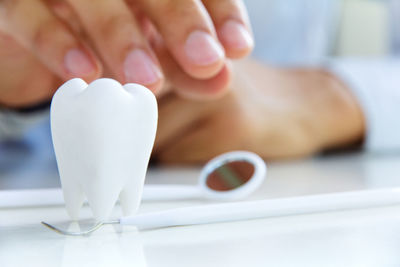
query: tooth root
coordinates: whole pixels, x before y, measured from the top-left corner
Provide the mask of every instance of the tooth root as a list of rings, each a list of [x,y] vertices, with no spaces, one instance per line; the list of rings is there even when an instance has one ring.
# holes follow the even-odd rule
[[[77,232],[81,231],[81,229],[79,223],[75,221],[71,222],[68,226],[67,230],[73,232]]]
[[[63,182],[63,192],[65,203],[66,209],[68,213],[72,220],[78,220],[79,218],[79,214],[85,198],[81,187],[73,181],[66,179]]]
[[[119,186],[116,186],[113,188],[104,184],[99,184],[95,185],[90,185],[83,189],[86,194],[87,199],[94,216],[95,220],[99,221],[103,221],[108,219],[116,203],[121,190]]]
[[[136,213],[139,207],[141,199],[142,193],[137,191],[142,191],[137,189],[142,187],[142,185],[134,185],[132,182],[131,184],[125,187],[121,192],[119,198],[120,200],[120,204],[124,215],[128,216],[132,215]]]

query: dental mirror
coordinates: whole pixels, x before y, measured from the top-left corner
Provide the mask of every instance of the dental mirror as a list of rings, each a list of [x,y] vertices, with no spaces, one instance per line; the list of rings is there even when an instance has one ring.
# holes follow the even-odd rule
[[[154,200],[172,200],[193,199],[202,198],[218,200],[231,200],[243,198],[254,192],[262,183],[265,178],[267,169],[264,161],[257,155],[253,153],[245,151],[234,151],[219,156],[208,162],[202,170],[199,177],[199,181],[197,185],[145,185],[143,193],[143,201]]]
[[[245,151],[234,151],[218,156],[207,163],[201,171],[197,185],[167,184],[145,184],[142,197],[142,201],[160,201],[175,200],[198,199],[227,200],[234,200],[244,198],[253,193],[262,183],[266,176],[267,168],[265,162],[257,155],[253,153]],[[64,200],[61,188],[56,188],[52,189],[14,190],[0,190],[0,208],[15,207],[44,206],[49,205],[64,205]]]

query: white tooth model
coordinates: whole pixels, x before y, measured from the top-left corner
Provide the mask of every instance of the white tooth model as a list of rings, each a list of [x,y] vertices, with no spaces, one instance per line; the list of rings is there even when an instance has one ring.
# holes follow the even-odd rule
[[[67,211],[73,220],[77,220],[79,216],[79,211],[86,196],[94,216],[97,221],[105,220],[109,217],[115,204],[119,198],[124,214],[131,215],[137,211],[140,203],[146,172],[156,133],[158,112],[156,99],[151,91],[139,84],[127,84],[123,86],[115,80],[102,78],[94,81],[88,85],[82,79],[72,79],[62,85],[54,95],[51,106],[51,128],[54,147]]]

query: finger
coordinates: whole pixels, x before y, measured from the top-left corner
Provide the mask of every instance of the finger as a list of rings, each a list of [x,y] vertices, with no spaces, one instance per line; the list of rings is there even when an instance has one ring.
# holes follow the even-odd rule
[[[250,24],[247,15],[246,9],[242,1],[238,0],[202,0],[209,13],[214,23],[219,39],[224,47],[227,57],[232,58],[240,58],[246,56],[252,49],[254,45],[253,37],[252,37]]]
[[[14,39],[8,35],[4,35],[0,29],[0,79],[1,83],[0,96],[0,106],[5,106],[11,108],[19,108],[33,106],[48,100],[52,97],[54,91],[57,87],[58,77],[45,66],[29,51],[23,47]],[[21,79],[29,81],[29,86],[24,85],[21,83]],[[14,76],[9,76],[11,72]]]
[[[207,101],[217,99],[227,93],[229,89],[229,84],[231,73],[229,65],[224,65],[223,69],[215,76],[209,79],[205,80],[197,80],[189,76],[181,70],[177,68],[177,70],[173,73],[172,63],[166,72],[174,86],[173,89],[177,94],[184,98],[202,101]]]
[[[84,33],[79,21],[79,19],[74,11],[68,2],[64,1],[56,0],[44,0],[47,5],[54,14],[61,20],[65,23],[72,29],[74,33],[80,37],[84,37]]]
[[[231,70],[230,65],[227,61],[215,76],[208,79],[196,79],[188,75],[177,63],[164,45],[163,40],[157,38],[158,40],[153,42],[153,48],[161,64],[163,71],[168,78],[168,82],[176,93],[185,98],[200,100],[209,100],[218,98],[225,94],[228,90],[231,79]]]
[[[218,40],[211,20],[201,1],[195,0],[136,0],[142,9],[155,25],[165,41],[166,45],[174,58],[186,73],[195,78],[203,79],[212,77],[221,71],[225,60],[224,51]]]
[[[69,29],[52,14],[44,3],[40,1],[7,1],[0,4],[1,12],[0,19],[4,30],[18,41],[22,45],[31,51],[51,70],[64,80],[75,77],[79,77],[84,79],[90,81],[100,76],[102,67],[92,51],[76,38]]]
[[[124,83],[131,82],[142,84],[153,90],[157,90],[161,87],[163,76],[157,59],[140,31],[140,27],[126,4],[123,0],[103,0],[94,2],[89,0],[68,0],[78,15],[87,33],[90,37],[95,45],[99,53],[108,67],[113,73],[117,79]]]

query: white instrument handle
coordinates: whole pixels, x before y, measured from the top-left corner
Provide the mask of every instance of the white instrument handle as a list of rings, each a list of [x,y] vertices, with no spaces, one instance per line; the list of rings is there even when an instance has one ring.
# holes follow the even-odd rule
[[[144,185],[142,200],[145,201],[173,200],[195,199],[202,197],[202,192],[199,186],[190,185],[168,184],[158,185],[154,184]]]
[[[189,207],[180,208],[151,213],[125,217],[120,218],[120,223],[127,225],[135,225],[140,229],[202,224],[244,220],[281,216],[322,212],[364,208],[400,204],[400,187],[393,189],[388,189],[357,191],[306,196],[256,201],[236,202]]]
[[[0,190],[0,208],[9,208],[28,207],[41,206],[60,205],[64,205],[64,201],[62,191],[60,188],[51,188],[47,189],[33,189],[11,190]]]
[[[6,208],[29,207],[42,206],[63,205],[65,204],[62,191],[60,188],[51,188],[47,189],[35,189],[13,190],[0,190],[0,208]],[[152,185],[144,185],[142,200],[146,201],[167,200],[174,200],[193,199],[202,197],[202,192],[198,186],[188,185]]]

